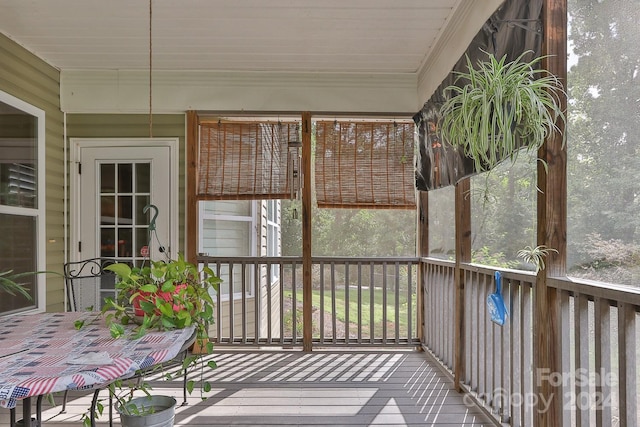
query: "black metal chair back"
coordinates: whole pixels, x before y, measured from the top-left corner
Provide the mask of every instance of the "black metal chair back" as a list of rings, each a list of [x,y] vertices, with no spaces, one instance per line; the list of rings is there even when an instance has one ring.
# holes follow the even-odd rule
[[[84,260],[64,263],[64,274],[68,305],[68,311],[83,311],[89,309],[100,310],[103,302],[105,296],[115,296],[115,284],[116,278],[115,274],[105,269],[106,266],[113,264],[117,261],[111,258],[93,258]]]

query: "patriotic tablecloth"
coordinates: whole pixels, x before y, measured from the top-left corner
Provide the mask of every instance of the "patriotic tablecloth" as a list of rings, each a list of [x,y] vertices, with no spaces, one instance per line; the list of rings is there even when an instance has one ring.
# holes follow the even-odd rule
[[[113,340],[102,318],[93,313],[47,313],[0,318],[0,407],[13,408],[20,399],[70,389],[89,389],[107,385],[117,379],[131,377],[139,370],[168,361],[177,356],[183,346],[193,336],[194,328],[163,332],[152,332],[136,340],[124,337]],[[84,318],[87,324],[79,330],[74,329],[74,321]]]

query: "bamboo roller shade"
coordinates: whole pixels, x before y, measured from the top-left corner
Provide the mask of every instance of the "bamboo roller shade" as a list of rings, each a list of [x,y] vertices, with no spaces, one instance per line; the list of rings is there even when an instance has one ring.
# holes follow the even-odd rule
[[[299,168],[298,159],[290,151],[288,145],[289,141],[299,141],[298,128],[295,123],[265,122],[220,122],[216,123],[200,123],[197,193],[198,200],[285,199],[291,198],[292,168]]]
[[[414,127],[413,123],[357,122],[317,121],[316,126],[315,182],[317,203],[319,207],[332,208],[336,207],[381,209],[398,208],[415,209],[416,205],[414,183]]]

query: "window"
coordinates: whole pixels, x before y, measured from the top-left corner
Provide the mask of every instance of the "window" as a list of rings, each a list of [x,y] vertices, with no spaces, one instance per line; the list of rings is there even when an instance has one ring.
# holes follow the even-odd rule
[[[442,259],[455,260],[455,190],[453,186],[449,186],[428,192],[428,236],[429,240],[428,244],[429,256]]]
[[[567,275],[575,277],[637,287],[640,282],[640,190],[638,183],[640,172],[640,131],[638,112],[640,69],[638,45],[640,35],[638,1],[626,0],[614,3],[591,0],[569,3],[569,46],[567,83],[569,96],[567,118]]]
[[[15,273],[44,270],[45,261],[44,246],[45,223],[44,188],[44,112],[4,92],[0,92],[0,232],[3,237],[0,241],[0,272],[11,271]],[[27,310],[37,308],[44,308],[44,286],[42,277],[35,276],[21,280],[33,298],[32,302],[22,296],[3,295],[0,299],[0,314]]]
[[[525,270],[535,270],[535,266],[526,262],[517,256],[518,252],[527,246],[536,247],[536,204],[537,200],[536,173],[536,152],[521,151],[513,165],[509,159],[501,163],[491,171],[472,176],[469,197],[471,205],[472,241],[472,262],[502,268],[509,268]]]
[[[199,201],[199,252],[211,256],[232,257],[255,256],[256,236],[255,202],[246,200],[247,201]],[[228,264],[222,266],[222,270],[219,275],[223,281],[220,287],[221,296],[229,295],[229,285],[233,282],[233,293],[240,295],[242,291],[242,272],[240,268],[233,269],[233,279],[229,275]],[[253,295],[253,271],[250,267],[245,273],[245,288],[248,295]]]
[[[267,239],[266,243],[267,249],[267,257],[277,257],[281,255],[280,233],[279,210],[279,201],[275,200],[267,200]],[[278,280],[280,276],[280,272],[278,266],[272,266],[270,279],[272,284]]]

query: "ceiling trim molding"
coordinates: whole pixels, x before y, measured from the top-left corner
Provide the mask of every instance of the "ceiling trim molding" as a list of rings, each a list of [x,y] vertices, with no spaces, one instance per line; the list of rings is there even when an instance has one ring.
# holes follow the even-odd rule
[[[415,74],[294,73],[261,72],[153,71],[153,111],[159,113],[174,113],[188,110],[313,111],[402,111],[415,112],[421,105],[416,95],[417,83]],[[149,79],[148,72],[136,70],[63,70],[61,74],[61,109],[68,113],[143,113],[149,110]]]
[[[436,45],[430,54],[424,61],[417,74],[417,90],[421,108],[424,102],[428,100],[466,50],[474,37],[486,21],[505,0],[462,0],[452,15],[452,20],[446,25],[441,37],[437,40]]]

